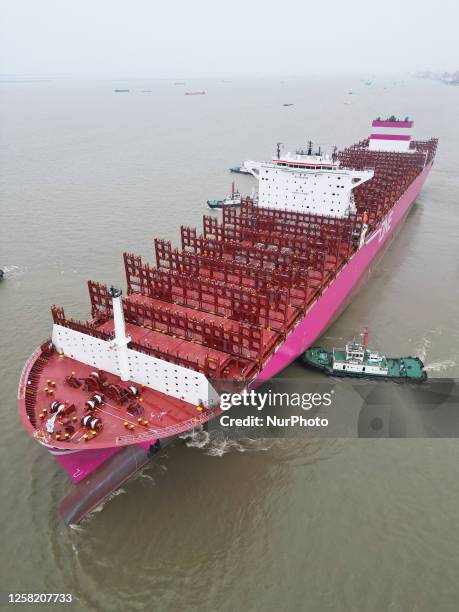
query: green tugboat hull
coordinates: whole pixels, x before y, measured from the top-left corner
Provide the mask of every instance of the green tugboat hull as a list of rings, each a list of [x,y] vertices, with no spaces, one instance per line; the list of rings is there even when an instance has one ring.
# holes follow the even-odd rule
[[[337,377],[358,378],[399,382],[421,383],[427,380],[427,374],[424,368],[423,362],[417,357],[385,358],[385,365],[388,371],[380,374],[368,372],[364,368],[369,366],[362,364],[362,371],[353,371],[349,369],[339,369],[334,366],[334,354],[326,351],[320,347],[312,347],[303,353],[300,359],[307,366],[318,370],[327,375]]]

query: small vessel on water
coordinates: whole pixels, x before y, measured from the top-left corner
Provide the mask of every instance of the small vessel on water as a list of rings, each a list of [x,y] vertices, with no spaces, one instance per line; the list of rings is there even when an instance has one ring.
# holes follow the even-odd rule
[[[261,162],[250,160],[246,160],[239,166],[235,166],[230,168],[230,172],[242,174],[251,175],[258,179],[259,177],[259,173]]]
[[[236,183],[232,182],[232,188],[231,195],[229,195],[222,200],[207,200],[207,204],[211,209],[219,208],[239,207],[241,204],[242,199],[239,190],[235,189],[235,184]]]
[[[235,166],[230,168],[230,172],[235,173],[244,174],[248,175],[253,174],[243,165],[239,166]]]
[[[114,92],[117,93],[127,93],[131,91],[128,89],[114,89]]]
[[[401,382],[424,382],[427,378],[427,374],[424,369],[424,365],[420,358],[411,356],[396,358],[387,357],[380,353],[368,348],[368,329],[365,328],[363,334],[363,342],[350,341],[344,348],[333,348],[332,352],[328,352],[319,346],[312,347],[303,353],[301,360],[307,365],[320,370],[326,374],[334,376],[342,376],[366,378],[376,378]]]
[[[185,92],[185,95],[189,96],[192,95],[205,95],[206,93],[206,91],[204,90],[196,90],[198,91]]]

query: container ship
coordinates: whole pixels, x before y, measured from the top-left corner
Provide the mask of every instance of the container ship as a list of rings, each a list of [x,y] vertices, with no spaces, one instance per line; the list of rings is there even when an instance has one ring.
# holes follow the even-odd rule
[[[374,121],[370,137],[329,156],[310,146],[293,154],[280,155],[259,166],[259,199],[242,198],[240,208],[223,209],[221,218],[204,216],[202,230],[181,226],[181,248],[173,247],[170,241],[154,239],[154,266],[133,253],[124,253],[127,291],[89,280],[88,285],[92,316],[86,322],[67,317],[62,307],[52,306],[52,337],[34,351],[23,368],[18,391],[19,411],[25,429],[63,465],[74,485],[59,505],[64,521],[76,524],[146,463],[152,455],[183,433],[201,427],[220,414],[219,393],[223,381],[230,381],[242,390],[273,377],[309,348],[348,304],[402,224],[432,167],[438,140],[412,140],[413,121]]]

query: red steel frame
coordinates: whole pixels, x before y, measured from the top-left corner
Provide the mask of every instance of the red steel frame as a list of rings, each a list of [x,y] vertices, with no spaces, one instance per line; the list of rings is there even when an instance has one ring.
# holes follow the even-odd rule
[[[181,226],[181,249],[173,248],[170,241],[154,239],[156,267],[151,266],[134,254],[124,253],[128,296],[123,301],[126,321],[132,332],[139,328],[147,331],[143,334],[133,334],[130,348],[203,372],[210,377],[249,377],[258,369],[304,313],[309,304],[316,299],[357,248],[365,214],[371,229],[382,218],[435,153],[437,140],[411,142],[412,154],[369,151],[367,139],[337,154],[342,166],[358,169],[374,168],[374,177],[354,190],[356,212],[345,219],[264,208],[247,199],[242,201],[240,209],[224,209],[221,223],[213,216],[204,215],[202,235],[194,228]],[[66,319],[63,309],[52,307],[55,322],[103,339],[111,339],[113,330],[111,297],[105,285],[90,280],[88,284],[93,320],[87,323]],[[194,356],[192,350],[176,351],[176,338],[201,347],[199,355]]]

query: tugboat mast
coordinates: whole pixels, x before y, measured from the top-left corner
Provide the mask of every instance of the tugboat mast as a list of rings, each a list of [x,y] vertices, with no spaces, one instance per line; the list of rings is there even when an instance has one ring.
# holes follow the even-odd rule
[[[362,333],[363,339],[363,343],[362,343],[365,350],[368,349],[368,340],[369,332],[368,327],[364,327],[363,334]]]

